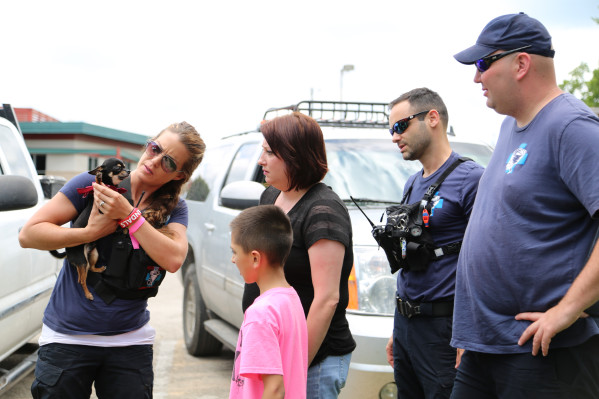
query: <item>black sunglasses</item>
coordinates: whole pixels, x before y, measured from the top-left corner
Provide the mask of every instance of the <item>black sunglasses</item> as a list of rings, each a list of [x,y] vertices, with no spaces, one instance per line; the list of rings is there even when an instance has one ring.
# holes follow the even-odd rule
[[[408,128],[409,124],[410,121],[416,117],[423,114],[426,114],[431,111],[429,110],[425,111],[422,111],[412,115],[403,119],[401,119],[394,123],[392,128],[389,129],[389,131],[392,136],[396,133],[401,134]]]
[[[531,47],[531,44],[526,46],[522,47],[497,54],[487,56],[480,59],[475,62],[476,67],[480,73],[482,73],[489,69],[492,63],[508,55],[513,53],[518,52]]]
[[[173,158],[166,154],[162,156],[161,162],[161,166],[164,171],[168,173],[181,172],[181,170],[177,170],[177,165]],[[160,155],[163,151],[159,144],[154,141],[148,141],[146,145],[146,153],[150,158],[154,158],[155,156]]]

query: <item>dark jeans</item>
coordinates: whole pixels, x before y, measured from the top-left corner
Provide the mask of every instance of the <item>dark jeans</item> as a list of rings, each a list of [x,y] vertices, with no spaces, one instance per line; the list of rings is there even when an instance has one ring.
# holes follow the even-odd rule
[[[452,333],[452,316],[443,317],[415,316],[409,319],[399,314],[396,309],[393,337],[394,376],[398,388],[399,398],[408,399],[427,398],[426,399],[449,398],[451,392],[456,371],[454,367],[456,358],[456,350],[449,345]]]
[[[152,398],[153,380],[153,349],[151,345],[144,345],[124,347],[100,347],[60,344],[50,344],[40,347],[35,372],[35,379],[31,388],[33,399],[80,399],[89,398],[91,394],[92,383],[94,383],[97,397],[101,399],[145,399]]]
[[[466,351],[462,358],[451,398],[457,399],[599,399],[599,336],[595,336],[577,347],[550,349],[547,357],[540,355],[534,356],[530,353],[518,354],[487,354],[478,352]]]

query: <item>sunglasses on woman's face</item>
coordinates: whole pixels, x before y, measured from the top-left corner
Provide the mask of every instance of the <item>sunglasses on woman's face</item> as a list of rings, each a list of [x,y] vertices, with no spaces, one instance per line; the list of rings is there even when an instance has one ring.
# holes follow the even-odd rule
[[[167,173],[180,172],[180,170],[177,170],[177,165],[173,158],[168,155],[162,155],[161,164],[162,169]],[[163,149],[161,148],[159,144],[154,141],[149,141],[146,145],[146,153],[150,159],[154,157],[163,153]]]

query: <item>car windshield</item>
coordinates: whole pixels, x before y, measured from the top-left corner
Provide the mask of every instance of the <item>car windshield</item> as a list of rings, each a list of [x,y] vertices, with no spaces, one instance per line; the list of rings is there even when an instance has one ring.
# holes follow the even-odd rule
[[[409,176],[421,169],[420,162],[404,161],[397,147],[388,140],[360,139],[347,139],[345,140],[331,140],[326,142],[327,156],[329,171],[322,181],[328,185],[339,195],[341,199],[349,201],[351,196],[358,199],[388,202],[401,202],[404,185]]]
[[[485,167],[487,166],[490,160],[492,153],[492,149],[484,145],[475,143],[459,142],[450,142],[452,149],[463,157],[467,157],[472,159],[481,165]]]
[[[388,140],[366,139],[346,139],[342,140],[327,140],[326,145],[329,171],[322,181],[329,186],[345,201],[350,201],[350,196],[364,201],[397,202],[401,201],[405,183],[409,176],[422,169],[420,162],[403,160],[399,149]],[[452,148],[462,156],[470,157],[485,167],[488,163],[492,152],[490,148],[479,144],[471,143],[451,142]]]

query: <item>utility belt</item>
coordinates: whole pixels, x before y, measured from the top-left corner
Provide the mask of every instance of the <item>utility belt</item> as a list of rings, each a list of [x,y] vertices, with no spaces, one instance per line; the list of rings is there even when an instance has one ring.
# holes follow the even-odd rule
[[[154,262],[141,247],[134,249],[127,229],[119,230],[113,236],[110,257],[105,271],[101,273],[89,272],[87,276],[87,282],[108,305],[117,298],[124,299],[145,299],[156,296],[160,285],[166,276],[166,271]]]
[[[414,316],[442,317],[453,316],[454,301],[438,302],[412,302],[404,300],[397,296],[396,299],[396,303],[398,312],[405,317],[410,318]]]

